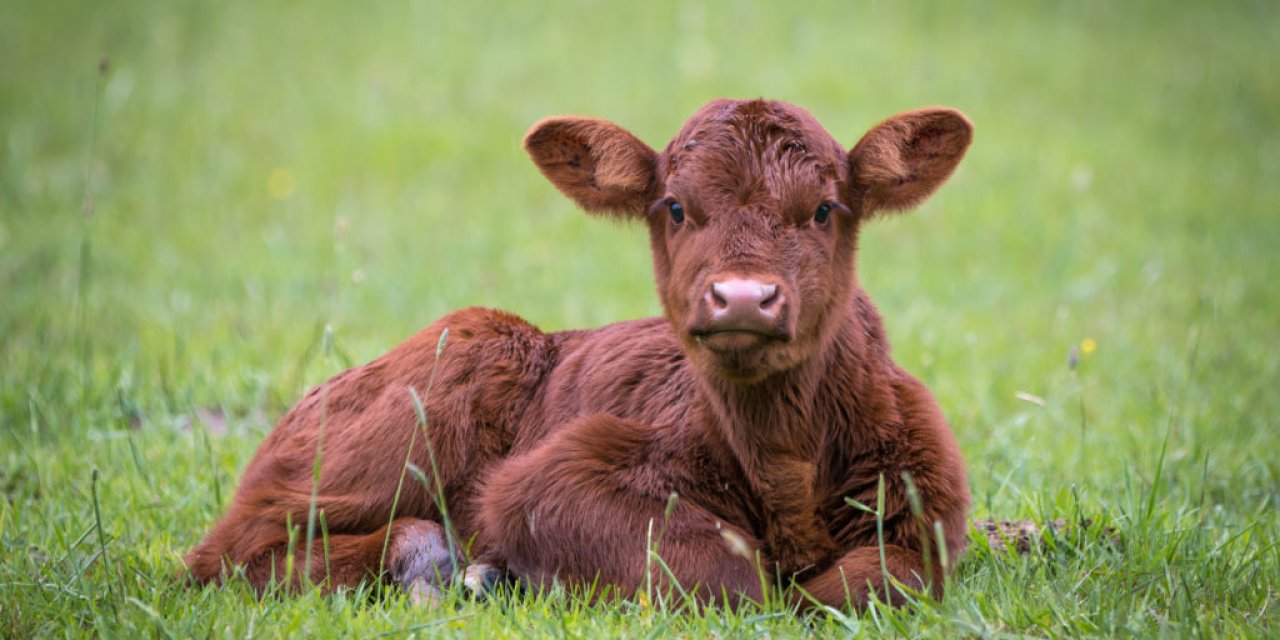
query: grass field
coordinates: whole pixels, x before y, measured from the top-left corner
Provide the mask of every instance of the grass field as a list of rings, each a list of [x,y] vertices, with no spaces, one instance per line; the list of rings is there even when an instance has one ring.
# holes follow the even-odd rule
[[[1273,2],[982,3],[813,2],[800,4],[538,3],[54,2],[0,4],[0,569],[0,637],[68,635],[218,637],[426,635],[595,637],[809,635],[1268,636],[1280,633],[1280,417],[1280,11]],[[974,550],[959,565],[945,602],[798,619],[779,610],[699,611],[644,601],[590,607],[556,592],[420,610],[396,593],[256,599],[243,585],[201,592],[175,581],[183,556],[227,505],[242,468],[271,424],[313,383],[380,354],[448,310],[475,304],[511,309],[548,329],[585,327],[657,313],[643,229],[586,218],[539,176],[518,146],[526,127],[547,114],[603,115],[661,146],[692,111],[715,96],[763,96],[801,103],[849,145],[880,118],[917,105],[946,104],[965,110],[977,125],[974,147],[951,183],[917,213],[881,220],[864,233],[858,275],[883,312],[898,362],[931,385],[952,422],[970,468],[976,517],[1092,520],[1098,525],[1025,556]],[[1122,542],[1112,546],[1099,527],[1114,527]]]

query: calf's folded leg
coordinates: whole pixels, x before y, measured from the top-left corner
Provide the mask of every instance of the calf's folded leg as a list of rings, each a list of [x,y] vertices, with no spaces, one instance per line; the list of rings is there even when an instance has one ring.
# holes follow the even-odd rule
[[[511,573],[525,583],[543,587],[556,580],[574,588],[594,584],[611,587],[613,595],[627,597],[648,586],[668,594],[678,588],[704,601],[721,601],[731,606],[744,598],[761,599],[762,583],[755,556],[760,544],[750,534],[717,518],[710,511],[686,498],[678,497],[670,509],[670,495],[676,488],[672,475],[680,473],[679,467],[649,447],[655,428],[599,414],[569,424],[532,451],[505,461],[490,476],[480,498],[483,541],[504,558]],[[649,553],[654,552],[666,569]]]
[[[219,583],[239,567],[246,579],[256,590],[263,591],[274,582],[295,589],[301,584],[309,566],[308,580],[328,591],[343,587],[353,587],[368,579],[387,579],[404,587],[417,599],[430,599],[455,571],[458,560],[450,552],[443,527],[434,521],[400,517],[388,526],[384,526],[372,533],[331,535],[326,538],[317,535],[309,550],[303,538],[292,541],[293,553],[290,559],[290,542],[287,535],[265,540],[251,549],[240,551],[237,556],[219,555],[209,547],[199,546],[186,557],[188,572],[193,579],[202,583]]]
[[[855,609],[865,606],[874,590],[879,601],[897,605],[905,604],[906,599],[901,591],[891,584],[886,588],[884,578],[886,571],[895,580],[914,591],[919,592],[927,588],[938,590],[934,593],[939,596],[941,587],[937,581],[928,584],[923,552],[888,543],[884,547],[884,561],[882,565],[879,546],[858,547],[848,551],[833,564],[814,577],[805,580],[791,594],[791,600],[803,610],[821,604],[841,609],[850,604]]]

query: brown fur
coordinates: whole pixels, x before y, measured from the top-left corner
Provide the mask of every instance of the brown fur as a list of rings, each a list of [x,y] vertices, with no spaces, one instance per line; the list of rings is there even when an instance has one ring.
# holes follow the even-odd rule
[[[971,126],[961,114],[947,109],[916,110],[885,120],[847,153],[807,112],[782,102],[720,100],[699,110],[660,155],[612,122],[576,117],[544,119],[526,136],[526,148],[548,180],[588,211],[643,220],[649,228],[657,288],[666,316],[620,323],[594,330],[546,333],[505,312],[471,308],[447,315],[383,357],[340,374],[312,391],[278,424],[250,464],[230,510],[187,558],[188,571],[199,582],[217,582],[238,565],[256,587],[282,577],[289,536],[284,523],[306,523],[317,446],[325,451],[316,500],[330,532],[328,558],[316,542],[310,577],[334,588],[384,574],[407,586],[451,569],[438,499],[442,497],[459,540],[475,542],[471,553],[500,564],[525,583],[582,585],[597,580],[626,595],[650,583],[671,586],[645,550],[651,544],[682,586],[704,600],[762,597],[761,572],[799,604],[862,605],[871,590],[896,601],[900,594],[882,584],[885,571],[914,589],[939,588],[942,567],[935,525],[953,559],[964,549],[969,498],[965,469],[949,428],[927,388],[892,362],[879,315],[855,279],[854,256],[859,227],[877,211],[913,207],[946,180],[970,143]],[[730,277],[775,287],[777,314],[753,316],[759,327],[746,331],[716,325],[714,286]],[[406,458],[429,476],[428,487],[410,478],[403,484],[390,537],[385,530]],[[883,568],[875,517],[846,504],[847,497],[874,508],[880,482],[884,482]],[[418,421],[410,389],[422,398],[426,425]],[[823,202],[831,205],[829,220],[814,217]],[[906,476],[919,494],[916,517]],[[683,206],[683,222],[670,212],[673,201]],[[437,358],[439,336],[448,329],[446,344]]]

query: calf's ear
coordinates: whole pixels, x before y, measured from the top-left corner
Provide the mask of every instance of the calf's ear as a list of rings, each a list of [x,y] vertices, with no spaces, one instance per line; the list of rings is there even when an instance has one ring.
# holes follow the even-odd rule
[[[972,137],[972,123],[957,110],[934,107],[905,112],[887,119],[870,130],[849,152],[851,187],[855,200],[861,200],[864,214],[880,210],[901,210],[910,208],[922,202],[947,180],[963,157]]]
[[[610,214],[622,217],[641,216],[651,198],[650,193],[656,181],[656,154],[653,150],[622,127],[607,121],[593,118],[565,116],[546,119],[535,124],[525,136],[524,147],[540,170],[557,188],[588,212]]]

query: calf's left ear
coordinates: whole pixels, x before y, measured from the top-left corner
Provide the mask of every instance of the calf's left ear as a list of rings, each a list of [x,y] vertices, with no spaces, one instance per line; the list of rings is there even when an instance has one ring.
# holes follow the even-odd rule
[[[540,170],[557,188],[588,212],[611,214],[621,217],[640,216],[648,204],[656,178],[656,152],[620,126],[607,121],[593,118],[565,116],[546,119],[534,125],[525,136],[524,147]]]
[[[945,108],[924,108],[895,115],[870,130],[849,152],[850,180],[854,198],[861,201],[863,214],[881,210],[901,210],[910,208],[922,202],[947,180],[963,157],[971,141],[973,128],[969,120],[959,111]]]

